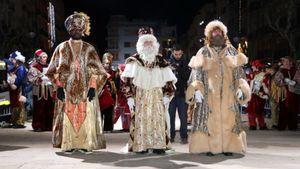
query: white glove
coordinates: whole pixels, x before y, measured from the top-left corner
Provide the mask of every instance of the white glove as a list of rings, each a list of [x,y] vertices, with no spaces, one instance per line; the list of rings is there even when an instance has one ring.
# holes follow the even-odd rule
[[[131,112],[132,111],[134,110],[135,102],[133,98],[131,97],[127,99],[127,103]]]
[[[296,82],[292,80],[290,80],[288,84],[290,86],[292,86],[296,85]]]
[[[44,81],[49,81],[49,78],[46,76],[42,76],[41,80],[42,79]]]
[[[195,93],[195,99],[196,103],[202,103],[203,98],[204,98],[202,94],[198,89]]]
[[[165,106],[166,105],[170,103],[170,98],[168,96],[164,96],[163,98],[163,102]]]
[[[51,85],[51,82],[47,76],[42,76],[42,78],[41,79],[43,84],[46,85]]]
[[[261,96],[261,98],[267,100],[268,99],[268,95],[265,95]]]
[[[45,74],[46,74],[46,73],[48,69],[49,68],[43,68],[42,73]]]
[[[254,93],[259,92],[260,89],[262,85],[262,83],[258,81],[254,81],[253,84],[253,88],[252,92]]]
[[[16,75],[10,75],[8,74],[7,78],[7,82],[10,84],[14,84],[16,79]]]
[[[7,76],[7,83],[12,84],[12,77],[11,76]]]
[[[243,93],[241,89],[238,89],[236,92],[236,96],[238,99],[242,99],[243,95]]]
[[[286,78],[285,77],[284,82],[291,86],[293,86],[297,83],[296,82],[288,78]]]
[[[289,83],[291,80],[292,79],[286,78],[284,80],[285,83]]]

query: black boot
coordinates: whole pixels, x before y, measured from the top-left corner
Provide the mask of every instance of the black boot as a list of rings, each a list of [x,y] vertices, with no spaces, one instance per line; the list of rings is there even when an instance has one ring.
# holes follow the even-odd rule
[[[233,153],[227,152],[222,153],[226,156],[233,156]]]
[[[165,150],[163,149],[153,149],[153,153],[160,155],[165,154]]]
[[[250,125],[249,130],[257,130],[256,126],[251,126]]]
[[[207,156],[211,157],[215,155],[214,154],[210,152],[207,152],[206,155]]]
[[[259,131],[260,130],[268,130],[268,129],[265,125],[264,127],[260,127]]]
[[[77,150],[73,149],[69,149],[71,150],[67,150],[63,151],[64,154],[68,154],[68,155],[72,154]]]
[[[272,125],[272,129],[278,129],[278,126],[276,125]]]
[[[182,138],[180,143],[183,144],[188,144],[188,139],[186,138]]]
[[[173,138],[171,138],[170,141],[172,143],[174,143],[175,139]]]

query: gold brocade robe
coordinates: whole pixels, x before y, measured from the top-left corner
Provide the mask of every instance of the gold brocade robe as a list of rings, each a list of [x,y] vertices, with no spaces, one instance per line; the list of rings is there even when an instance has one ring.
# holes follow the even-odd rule
[[[79,149],[84,149],[91,150],[105,148],[105,140],[103,135],[102,122],[100,112],[99,102],[97,96],[104,84],[106,79],[106,72],[100,61],[96,51],[92,45],[80,40],[76,41],[70,40],[62,43],[57,47],[52,57],[46,74],[53,83],[63,87],[65,92],[65,100],[62,102],[58,100],[55,107],[59,110],[55,110],[55,117],[63,120],[55,119],[53,120],[57,122],[63,121],[63,125],[55,123],[53,133],[55,137],[59,138],[55,132],[60,131],[55,127],[62,126],[62,137],[61,146],[62,150]],[[90,87],[94,87],[96,90],[96,95],[92,101],[88,101],[87,95]]]
[[[166,107],[164,106],[163,99],[164,94],[163,89],[167,84],[175,84],[177,80],[171,69],[161,57],[157,56],[156,62],[153,63],[152,67],[146,66],[144,62],[140,59],[138,55],[135,55],[128,58],[127,57],[125,69],[121,76],[122,79],[127,78],[132,80],[132,84],[134,87],[135,98],[134,96],[135,104],[135,108],[134,112],[131,112],[130,138],[129,141],[129,151],[138,152],[145,151],[149,149],[170,149],[167,124],[166,117]]]

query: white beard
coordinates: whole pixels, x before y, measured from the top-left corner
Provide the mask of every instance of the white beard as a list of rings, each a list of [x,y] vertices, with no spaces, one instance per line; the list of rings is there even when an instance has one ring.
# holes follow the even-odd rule
[[[140,54],[141,59],[147,62],[148,63],[153,63],[155,61],[156,57],[157,56],[159,52],[159,48],[160,46],[155,36],[148,34],[146,35],[144,35],[139,38],[137,43],[136,46],[136,47],[138,54]],[[153,45],[145,47],[143,45],[145,41],[152,41],[153,43]]]

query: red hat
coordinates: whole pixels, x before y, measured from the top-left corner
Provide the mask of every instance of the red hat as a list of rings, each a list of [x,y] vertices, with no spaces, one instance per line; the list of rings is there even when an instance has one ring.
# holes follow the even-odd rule
[[[143,35],[149,34],[153,34],[151,35],[155,34],[153,33],[153,29],[150,27],[143,27],[139,29],[138,34],[139,37]]]
[[[41,56],[46,54],[43,50],[39,49],[37,50],[36,50],[35,54],[37,58],[41,57]]]
[[[257,68],[261,68],[265,66],[264,65],[260,60],[255,60],[251,62],[251,65],[257,67]]]

